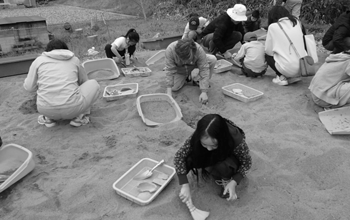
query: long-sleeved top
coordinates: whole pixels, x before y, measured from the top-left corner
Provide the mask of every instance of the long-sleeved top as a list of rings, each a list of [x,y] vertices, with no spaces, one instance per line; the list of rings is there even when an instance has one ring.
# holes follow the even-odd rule
[[[201,33],[204,29],[209,23],[209,20],[203,17],[199,17],[199,25],[196,31],[199,33]],[[190,31],[189,27],[189,23],[187,23],[185,27],[184,32],[182,38],[183,39],[188,38],[188,34]]]
[[[294,28],[292,22],[287,18],[289,17],[285,17],[278,20],[280,24],[293,43],[298,52],[300,57],[297,55],[288,39],[280,27],[277,22],[269,25],[265,45],[265,53],[270,56],[273,56],[277,70],[282,74],[287,77],[295,77],[300,75],[300,63],[299,58],[307,55],[304,44],[303,34],[300,22],[298,21]]]
[[[69,105],[76,103],[81,98],[79,94],[79,85],[83,84],[88,79],[84,69],[80,63],[79,59],[74,54],[74,53],[68,50],[53,50],[49,52],[43,52],[39,57],[35,59],[31,65],[23,86],[28,91],[33,92],[37,91],[37,105],[42,106],[51,107]]]
[[[215,45],[219,50],[222,54],[226,52],[225,43],[229,38],[234,30],[241,33],[243,38],[245,31],[244,33],[244,28],[242,22],[240,22],[237,24],[233,23],[229,15],[225,12],[219,16],[209,23],[203,31],[201,35],[203,37],[209,34],[214,33],[213,36],[213,41]]]
[[[344,40],[346,37],[350,37],[350,10],[343,13],[339,16],[335,22],[327,31],[324,36],[322,40],[322,44],[325,46],[326,45],[331,41],[333,41],[333,46],[334,44],[335,49],[334,53],[339,53],[343,51],[345,47]]]
[[[265,58],[265,45],[258,41],[250,41],[252,42],[247,42],[241,46],[241,47],[234,59],[238,61],[243,58],[244,58],[243,62],[245,66],[256,73],[259,73],[263,71],[267,68],[267,64]]]
[[[167,48],[165,52],[166,63],[165,64],[166,80],[166,84],[168,88],[172,87],[174,84],[174,75],[177,74],[180,69],[185,69],[189,66],[196,66],[199,70],[199,85],[202,92],[206,92],[209,88],[209,65],[206,54],[202,47],[197,43],[195,43],[197,49],[195,54],[193,60],[181,61],[177,56],[175,50],[176,45],[178,41],[174,41]],[[187,74],[191,74],[189,70]]]
[[[245,141],[245,135],[242,129],[241,129],[231,121],[225,118],[227,124],[229,128],[230,133],[236,144],[236,146],[232,146],[232,154],[227,157],[234,157],[234,160],[238,160],[238,167],[237,172],[233,175],[232,179],[236,181],[238,185],[243,178],[244,178],[251,167],[252,163],[251,157],[249,153],[249,149]],[[192,150],[190,143],[192,136],[185,141],[183,146],[179,149],[175,155],[174,162],[175,167],[179,182],[180,185],[188,183],[187,175],[191,168],[192,167],[187,167],[186,162],[187,158],[190,154]]]
[[[332,54],[327,57],[324,64],[321,66],[313,78],[310,84],[309,89],[315,96],[324,101],[332,105],[337,106],[342,106],[346,104],[350,98],[350,90],[342,91],[342,87],[345,83],[350,84],[350,54],[344,53],[339,53],[337,54]]]

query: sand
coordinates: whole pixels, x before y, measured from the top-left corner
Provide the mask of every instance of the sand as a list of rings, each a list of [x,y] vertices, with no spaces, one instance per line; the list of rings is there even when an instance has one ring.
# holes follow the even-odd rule
[[[122,76],[115,80],[101,81],[101,97],[92,107],[90,124],[79,128],[71,127],[68,121],[59,122],[57,126],[48,128],[37,123],[38,114],[35,108],[34,95],[26,92],[22,87],[25,75],[0,78],[0,134],[5,144],[15,143],[25,147],[33,152],[36,167],[30,174],[0,194],[0,219],[5,220],[15,219],[38,220],[44,219],[57,220],[68,219],[81,220],[98,219],[109,220],[140,219],[159,220],[192,219],[188,209],[178,198],[179,188],[177,177],[147,206],[141,206],[118,195],[112,188],[113,183],[142,158],[151,158],[158,161],[164,159],[168,165],[173,166],[174,154],[192,132],[197,120],[207,113],[218,113],[232,120],[245,131],[253,160],[253,165],[248,175],[237,188],[238,200],[231,203],[217,196],[221,189],[212,182],[205,184],[201,180],[197,186],[194,178],[190,177],[193,203],[200,209],[210,212],[209,219],[307,220],[344,220],[350,217],[350,201],[349,136],[331,136],[325,129],[318,117],[318,112],[323,111],[311,101],[308,89],[311,77],[303,78],[301,82],[285,87],[273,84],[271,79],[275,76],[270,68],[263,78],[249,78],[236,74],[239,70],[235,68],[231,71],[213,75],[208,106],[203,106],[198,102],[199,88],[189,85],[173,95],[180,107],[184,116],[181,121],[156,127],[147,127],[142,121],[136,109],[136,97],[107,102],[101,98],[105,86],[121,83],[139,82],[139,95],[165,92],[165,74],[161,71],[164,66],[160,63],[150,67],[153,71],[151,76],[128,78]],[[254,102],[244,103],[224,95],[220,88],[233,83],[241,83],[263,92],[265,96]],[[140,58],[145,60],[156,52],[142,52]],[[324,57],[320,57],[320,62],[324,62]]]

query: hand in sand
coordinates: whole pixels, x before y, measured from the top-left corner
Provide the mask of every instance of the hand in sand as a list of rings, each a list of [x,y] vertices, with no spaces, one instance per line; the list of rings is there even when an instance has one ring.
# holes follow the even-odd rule
[[[223,54],[225,59],[230,59],[232,56],[232,54],[228,51],[227,51]]]
[[[208,97],[206,92],[202,92],[199,97],[199,102],[203,104],[207,104],[208,100]]]
[[[229,198],[228,196],[227,201],[232,201],[237,199],[238,197],[235,191],[235,188],[237,185],[236,181],[232,180],[225,186],[225,188],[223,194],[224,196],[227,193],[229,193]]]
[[[186,203],[191,197],[189,184],[187,183],[185,184],[183,184],[181,188],[179,196],[182,201],[182,202]]]

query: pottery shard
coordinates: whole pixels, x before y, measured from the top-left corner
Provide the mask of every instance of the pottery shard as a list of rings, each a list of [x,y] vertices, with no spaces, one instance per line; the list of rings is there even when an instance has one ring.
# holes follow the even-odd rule
[[[165,184],[166,180],[164,180],[159,178],[155,178],[155,180],[154,178],[152,182],[156,184],[161,186]]]
[[[161,173],[158,175],[159,180],[160,179],[167,180],[169,177],[167,174]]]

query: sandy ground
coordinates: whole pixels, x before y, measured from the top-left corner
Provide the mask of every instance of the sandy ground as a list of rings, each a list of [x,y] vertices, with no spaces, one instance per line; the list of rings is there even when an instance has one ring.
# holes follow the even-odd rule
[[[79,128],[71,127],[68,121],[62,121],[56,127],[48,128],[37,123],[38,116],[32,94],[27,93],[22,86],[25,75],[0,78],[0,134],[5,144],[14,143],[24,146],[33,152],[36,167],[30,174],[0,194],[0,218],[4,220],[21,219],[31,220],[62,219],[86,220],[91,219],[147,219],[151,220],[172,219],[192,219],[188,209],[178,198],[179,188],[177,177],[147,206],[140,206],[118,195],[112,187],[113,183],[142,158],[148,157],[158,161],[164,159],[168,165],[173,166],[174,154],[192,132],[197,120],[207,113],[218,113],[232,120],[245,131],[253,160],[253,166],[247,177],[238,187],[239,201],[228,202],[218,196],[220,188],[210,181],[207,185],[201,180],[198,185],[191,179],[193,202],[199,209],[210,211],[209,219],[310,220],[344,220],[350,217],[350,205],[349,136],[330,136],[318,118],[318,112],[324,110],[314,105],[307,89],[312,77],[303,78],[302,82],[286,87],[275,85],[271,81],[275,76],[270,68],[263,78],[248,78],[238,75],[239,70],[233,67],[232,71],[214,75],[212,79],[208,106],[203,107],[198,103],[199,87],[187,86],[173,95],[180,107],[184,116],[182,121],[157,127],[147,127],[142,121],[136,109],[136,98],[128,98],[107,103],[102,97],[92,106],[91,124]],[[161,63],[151,66],[152,75],[148,77],[127,78],[122,76],[114,80],[100,82],[102,90],[106,86],[120,83],[139,82],[139,91],[138,95],[165,92],[165,77]],[[244,103],[224,95],[220,88],[233,83],[241,83],[263,92],[264,96],[255,102]],[[140,56],[141,62],[156,52],[143,52]],[[322,56],[319,63],[325,60]]]

